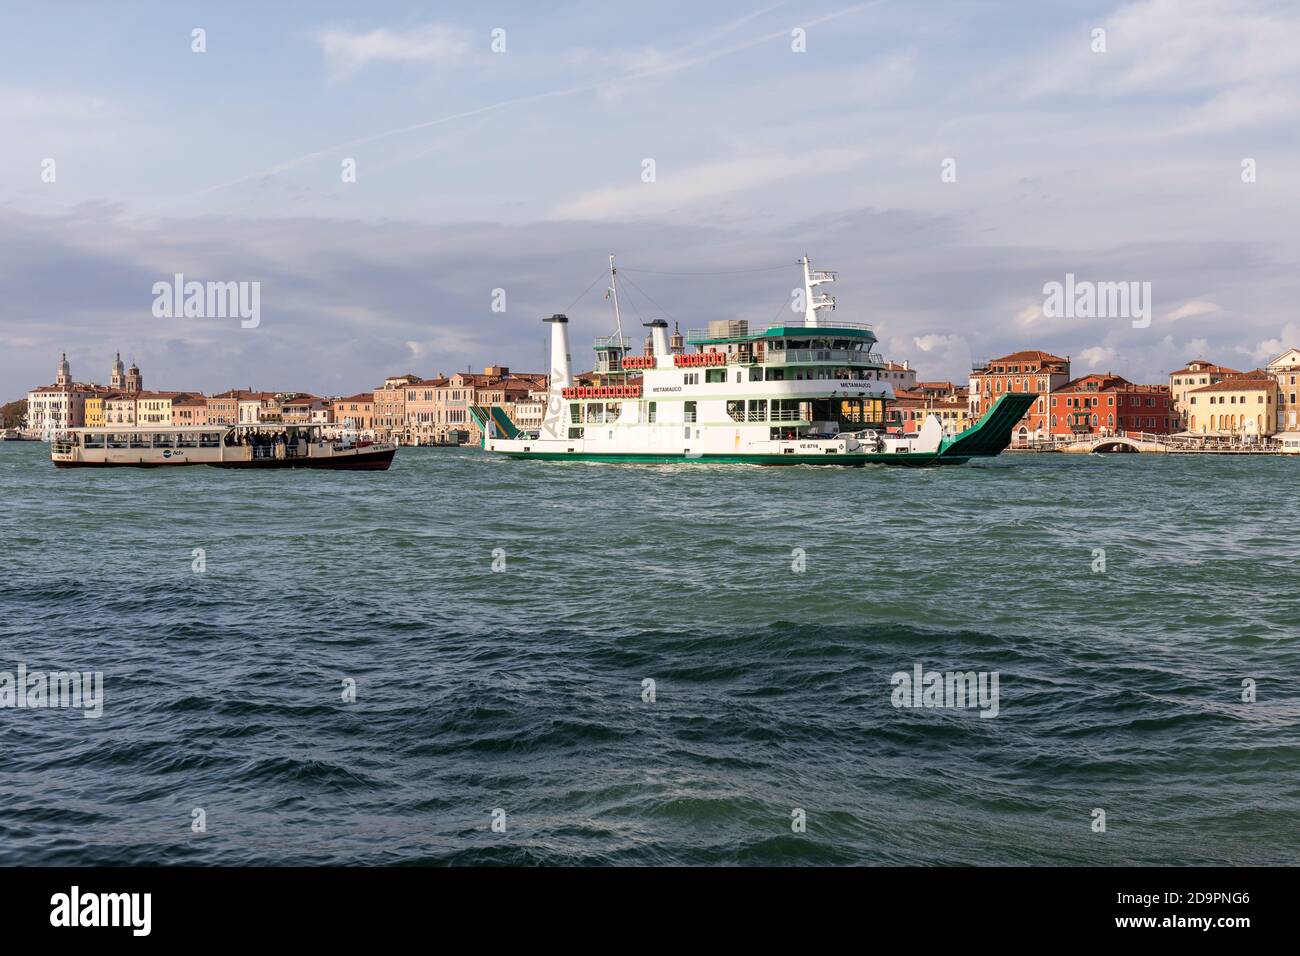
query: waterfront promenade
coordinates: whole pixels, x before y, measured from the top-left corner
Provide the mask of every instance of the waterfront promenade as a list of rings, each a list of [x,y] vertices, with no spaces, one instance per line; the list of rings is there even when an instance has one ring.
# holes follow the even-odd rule
[[[1073,454],[1108,453],[1144,453],[1194,455],[1238,455],[1271,456],[1300,454],[1300,447],[1292,447],[1283,441],[1247,441],[1222,437],[1167,435],[1140,433],[1086,434],[1058,436],[1011,446],[1008,451],[1029,452],[1055,452]]]

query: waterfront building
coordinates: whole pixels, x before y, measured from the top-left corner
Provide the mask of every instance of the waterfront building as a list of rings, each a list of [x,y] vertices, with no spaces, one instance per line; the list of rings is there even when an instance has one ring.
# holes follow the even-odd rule
[[[530,388],[526,397],[517,401],[513,407],[510,417],[520,429],[527,431],[540,430],[545,416],[547,401],[548,386],[545,382],[546,376],[540,376],[542,384]]]
[[[915,387],[917,375],[916,371],[910,367],[909,361],[905,360],[900,363],[889,360],[885,360],[878,371],[876,377],[890,382],[896,390],[902,389],[907,390]]]
[[[1023,350],[991,360],[973,363],[968,396],[970,421],[978,420],[1002,394],[1029,392],[1039,396],[1013,432],[1013,442],[1020,443],[1045,437],[1052,431],[1048,401],[1049,394],[1070,381],[1070,360],[1041,350]]]
[[[1188,431],[1198,434],[1241,438],[1268,437],[1277,432],[1278,381],[1265,369],[1256,369],[1192,390],[1187,396],[1189,411]]]
[[[434,379],[418,380],[404,385],[402,438],[404,442],[412,444],[432,443],[438,439],[438,408],[437,391],[446,384],[447,378],[439,377]]]
[[[477,388],[480,382],[488,381],[488,377],[467,372],[454,374],[444,379],[434,391],[436,440],[443,442],[466,443],[472,441],[477,429],[472,427],[472,417],[469,411],[471,405],[485,404],[477,397]]]
[[[1195,359],[1186,363],[1184,367],[1169,373],[1171,394],[1181,430],[1187,430],[1189,426],[1189,412],[1187,402],[1187,394],[1193,389],[1218,382],[1228,377],[1241,374],[1238,370],[1229,368],[1201,359]]]
[[[104,398],[104,426],[117,425],[134,425],[136,421],[136,396],[119,393],[112,393]]]
[[[925,421],[926,396],[919,392],[896,387],[894,401],[888,405],[886,416],[886,431],[891,434],[904,435],[918,433]]]
[[[265,392],[250,392],[237,399],[237,424],[281,423],[282,419],[279,399],[275,393]]]
[[[463,372],[431,379],[406,382],[403,386],[403,440],[412,443],[463,443],[480,441],[481,437],[478,425],[470,412],[471,406],[500,405],[512,416],[521,403],[529,403],[529,395],[544,387],[545,375],[529,373],[513,373],[505,366],[493,365],[485,368],[483,374]]]
[[[239,423],[239,400],[251,397],[255,393],[251,389],[233,389],[207,397],[207,419],[209,424],[222,424],[231,425]]]
[[[405,386],[421,380],[419,376],[408,374],[387,377],[383,385],[373,390],[374,428],[377,437],[386,440],[399,440],[405,425]]]
[[[928,416],[932,415],[939,419],[946,434],[955,434],[963,430],[970,424],[967,389],[948,382],[922,382],[909,389],[895,389],[895,400],[889,407],[886,419],[886,431],[897,434],[911,434],[919,432]]]
[[[85,422],[85,400],[98,395],[103,387],[94,384],[74,382],[66,353],[62,353],[56,372],[55,383],[30,390],[27,395],[26,429],[44,438],[61,429],[83,427]]]
[[[174,391],[140,391],[132,396],[135,401],[135,423],[141,425],[150,425],[169,426],[176,424],[173,419],[173,404],[177,399],[202,397],[197,393]]]
[[[967,387],[948,382],[919,382],[913,389],[925,396],[927,411],[939,418],[947,433],[956,433],[962,431],[972,423],[969,414],[969,393]]]
[[[105,390],[101,391],[97,390],[94,394],[87,396],[84,402],[84,427],[91,428],[104,427],[106,422],[106,413],[105,408],[106,400],[110,397],[117,397],[117,393]]]
[[[208,413],[208,401],[206,397],[200,394],[188,394],[173,400],[171,404],[172,424],[176,426],[200,426],[209,424]]]
[[[483,406],[500,405],[511,416],[519,402],[527,402],[530,393],[535,391],[544,376],[529,374],[513,374],[505,366],[487,366],[482,374],[457,373],[449,377],[444,385],[435,390],[440,440],[471,444],[481,442],[482,436],[479,426],[469,411],[471,405]]]
[[[280,393],[278,397],[280,406],[281,420],[285,423],[297,424],[314,423],[327,423],[331,420],[329,403],[326,399],[308,394],[296,393]]]
[[[350,429],[369,432],[375,430],[375,404],[373,392],[365,392],[336,399],[331,403],[333,421]]]
[[[1284,352],[1268,364],[1267,370],[1274,378],[1278,385],[1276,428],[1277,432],[1294,431],[1300,428],[1300,404],[1297,400],[1300,395],[1300,348],[1291,348]]]
[[[1180,423],[1174,409],[1170,390],[1168,386],[1134,384],[1120,376],[1109,373],[1094,373],[1073,380],[1055,389],[1050,395],[1049,426],[1052,435],[1100,434],[1106,435],[1128,432],[1155,434],[1168,434],[1179,430]]]

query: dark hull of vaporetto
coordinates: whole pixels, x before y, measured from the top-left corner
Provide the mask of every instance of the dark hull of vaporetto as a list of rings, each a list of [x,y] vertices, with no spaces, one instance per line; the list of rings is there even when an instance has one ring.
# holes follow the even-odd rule
[[[356,470],[377,471],[388,470],[394,457],[395,449],[386,449],[381,451],[352,455],[316,458],[262,459],[243,461],[187,461],[183,460],[124,462],[54,461],[56,468],[160,468],[198,466],[243,470],[298,468],[334,470]]]

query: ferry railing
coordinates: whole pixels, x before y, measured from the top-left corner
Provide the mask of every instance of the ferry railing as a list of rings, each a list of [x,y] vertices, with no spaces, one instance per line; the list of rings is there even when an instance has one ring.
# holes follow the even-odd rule
[[[840,329],[864,331],[873,331],[873,325],[869,323],[854,322],[848,321],[833,320],[821,323],[817,326],[805,326],[801,323],[794,324],[784,323],[769,324],[765,331],[793,328],[805,330],[811,335],[822,334]]]
[[[796,410],[772,410],[765,413],[757,410],[748,411],[740,410],[732,410],[727,413],[734,422],[769,422],[796,423],[809,421]]]
[[[766,360],[768,364],[799,364],[825,362],[832,363],[884,365],[883,356],[878,353],[849,350],[827,349],[799,349],[795,350],[768,350]]]
[[[771,324],[761,327],[737,324],[725,331],[716,333],[709,329],[689,329],[685,334],[685,341],[692,344],[721,339],[754,339],[764,337],[767,332],[788,329],[798,329],[802,335],[805,330],[809,336],[821,335],[826,336],[833,335],[835,330],[873,331],[873,326],[868,323],[841,321],[834,321],[813,327],[805,326],[800,322],[796,324],[786,323]]]

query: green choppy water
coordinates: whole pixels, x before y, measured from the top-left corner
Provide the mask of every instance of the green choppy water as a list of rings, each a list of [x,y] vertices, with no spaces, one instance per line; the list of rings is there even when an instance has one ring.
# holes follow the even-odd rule
[[[0,709],[0,863],[228,863],[1256,864],[1300,862],[1300,656],[1294,459],[1011,455],[983,464],[931,470],[679,465],[646,467],[508,462],[471,449],[402,449],[390,473],[234,473],[209,469],[56,471],[43,444],[0,444],[0,669],[103,671],[105,712],[94,721],[65,710]],[[895,708],[891,674],[923,669],[999,673],[998,717],[982,720],[977,709]],[[193,809],[204,809],[207,832],[191,832]],[[356,680],[357,701],[342,701],[343,680]],[[1242,702],[1244,679],[1256,681],[1258,700]],[[192,571],[194,548],[205,550],[206,572]],[[1092,832],[1096,808],[1106,811],[1106,833]],[[505,833],[491,829],[493,810],[505,810]],[[806,833],[791,831],[794,811],[805,812]]]

